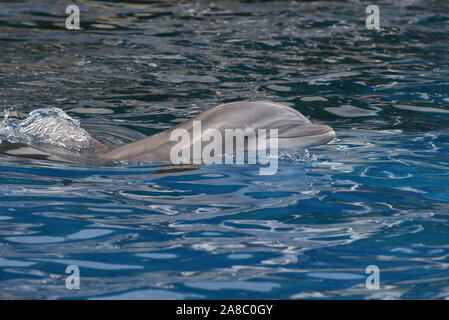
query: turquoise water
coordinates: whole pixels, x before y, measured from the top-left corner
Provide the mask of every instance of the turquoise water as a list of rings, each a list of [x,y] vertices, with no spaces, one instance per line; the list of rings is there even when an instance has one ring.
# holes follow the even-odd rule
[[[298,299],[303,298],[334,299],[449,298],[449,132],[447,126],[449,118],[449,4],[443,1],[379,1],[382,31],[366,30],[364,21],[367,2],[182,2],[140,2],[78,1],[82,31],[64,30],[66,1],[34,1],[0,2],[0,110],[9,116],[0,127],[0,270],[0,298],[55,299],[79,298],[214,299]],[[59,107],[101,142],[114,146],[167,129],[221,103],[246,99],[278,101],[294,107],[315,122],[333,126],[338,138],[326,145],[281,157],[277,175],[260,177],[257,165],[207,165],[196,169],[168,168],[152,163],[120,163],[109,165],[82,165],[58,161],[30,152],[13,124],[24,119],[34,109]],[[80,290],[67,290],[65,267],[74,264],[81,268]],[[365,267],[376,264],[380,271],[380,290],[367,290]]]

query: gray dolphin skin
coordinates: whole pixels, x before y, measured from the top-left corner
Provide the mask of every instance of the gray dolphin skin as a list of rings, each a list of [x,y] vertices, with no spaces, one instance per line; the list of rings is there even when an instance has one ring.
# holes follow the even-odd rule
[[[296,110],[287,106],[278,103],[263,101],[248,102],[247,101],[223,104],[206,111],[191,119],[175,127],[145,138],[108,150],[104,145],[98,144],[91,150],[100,158],[114,160],[125,160],[170,161],[171,148],[180,142],[169,139],[174,129],[186,129],[192,136],[194,121],[200,121],[202,133],[209,128],[219,130],[223,137],[225,137],[225,129],[252,129],[256,131],[260,129],[278,129],[278,145],[279,149],[287,148],[292,149],[300,149],[328,143],[336,136],[332,128],[326,125],[314,124]],[[192,139],[186,147],[192,147]]]

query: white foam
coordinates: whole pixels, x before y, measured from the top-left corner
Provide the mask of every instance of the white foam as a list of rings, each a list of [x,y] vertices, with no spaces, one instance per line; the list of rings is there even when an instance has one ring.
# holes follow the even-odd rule
[[[0,125],[0,142],[23,143],[32,146],[48,145],[73,151],[79,151],[90,146],[93,140],[89,133],[79,125],[79,121],[70,117],[63,110],[56,108],[45,108],[33,110],[28,117],[22,120],[8,120],[10,110],[5,112],[4,120]]]

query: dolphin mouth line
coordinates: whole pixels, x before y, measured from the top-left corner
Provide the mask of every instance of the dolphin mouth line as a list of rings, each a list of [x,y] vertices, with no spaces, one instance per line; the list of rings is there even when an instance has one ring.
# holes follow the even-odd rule
[[[327,143],[333,140],[336,136],[335,130],[331,129],[327,131],[313,136],[318,137],[329,137],[329,139]],[[302,136],[305,137],[311,137],[309,136]]]
[[[329,126],[325,126],[323,125],[321,129],[322,129],[322,131],[310,133],[301,134],[297,135],[291,135],[281,136],[278,138],[299,138],[316,137],[324,135],[333,134],[335,137],[335,131]]]

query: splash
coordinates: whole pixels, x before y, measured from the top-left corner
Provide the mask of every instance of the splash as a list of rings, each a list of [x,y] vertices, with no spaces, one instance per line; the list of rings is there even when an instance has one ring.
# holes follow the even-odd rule
[[[287,149],[279,152],[279,156],[278,157],[279,161],[292,162],[303,162],[309,165],[314,165],[316,161],[316,157],[317,156],[311,155],[307,149],[291,150],[287,150]]]
[[[51,107],[33,110],[28,117],[22,120],[9,120],[11,109],[5,111],[5,115],[0,127],[0,142],[20,143],[24,143],[31,146],[40,147],[45,146],[74,152],[78,152],[89,147],[94,140],[85,129],[81,128],[78,120],[72,118],[60,109]]]

